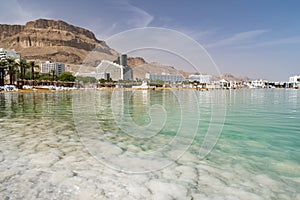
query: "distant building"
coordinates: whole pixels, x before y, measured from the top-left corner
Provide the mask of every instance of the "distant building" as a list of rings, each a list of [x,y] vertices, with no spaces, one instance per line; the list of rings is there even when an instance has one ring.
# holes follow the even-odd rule
[[[20,56],[21,57],[19,53],[13,49],[8,49],[0,48],[0,59],[3,59],[12,58],[16,60],[20,60]]]
[[[293,76],[289,78],[289,84],[290,86],[295,88],[300,86],[300,75],[295,75],[297,76]]]
[[[123,66],[127,66],[127,55],[125,54],[121,54],[119,57],[120,62],[119,60],[120,63],[119,64]]]
[[[198,75],[192,74],[194,75],[189,75],[189,82],[195,82],[195,81],[200,83],[203,84],[210,84],[212,80],[212,75]]]
[[[112,79],[113,81],[126,80],[132,80],[133,78],[133,74],[132,69],[128,66],[127,65],[127,56],[124,54],[119,57],[120,63],[120,64],[115,63],[110,61],[104,60],[97,66],[96,71],[96,78],[99,79],[103,79],[108,80]]]
[[[58,76],[62,73],[65,72],[65,64],[56,62],[46,61],[47,62],[42,62],[41,65],[41,73],[52,73],[52,71],[54,71],[56,75],[57,76]]]
[[[249,83],[249,88],[265,88],[267,87],[269,82],[266,80],[252,80],[250,84]]]
[[[184,77],[180,74],[175,74],[177,75],[165,73],[158,74],[154,74],[146,73],[146,77],[145,78],[153,81],[158,80],[160,80],[166,82],[180,82],[184,81]]]
[[[0,60],[2,60],[10,58],[15,60],[15,62],[19,62],[21,57],[19,53],[13,49],[10,49],[0,48]],[[3,68],[1,68],[0,71],[0,86],[4,86],[4,82],[5,76],[6,76],[8,71]]]

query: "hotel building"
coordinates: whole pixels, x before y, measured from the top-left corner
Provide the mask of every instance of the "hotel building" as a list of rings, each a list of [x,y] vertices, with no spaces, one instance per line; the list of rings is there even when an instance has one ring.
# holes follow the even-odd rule
[[[119,62],[120,64],[105,60],[102,61],[96,68],[96,75],[95,73],[96,79],[103,79],[109,81],[110,79],[114,81],[125,80],[132,80],[133,78],[133,74],[132,69],[128,66],[127,65],[127,55],[123,54],[119,57]]]
[[[289,84],[290,86],[295,88],[300,87],[300,75],[295,75],[297,76],[293,76],[289,78]]]
[[[184,77],[180,74],[175,75],[166,73],[156,74],[154,74],[146,73],[145,78],[153,81],[158,80],[160,80],[166,82],[182,82],[184,81]]]
[[[21,57],[19,53],[13,49],[8,49],[0,48],[0,59],[3,59],[12,58],[16,60],[20,60],[20,56]]]
[[[42,62],[41,65],[41,73],[52,73],[52,71],[54,71],[56,75],[57,76],[58,76],[62,73],[65,72],[65,65],[62,63],[47,61],[46,62]]]

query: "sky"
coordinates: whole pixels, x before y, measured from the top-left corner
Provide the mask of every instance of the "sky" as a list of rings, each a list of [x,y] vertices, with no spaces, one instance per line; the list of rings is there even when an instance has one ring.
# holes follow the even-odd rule
[[[155,27],[173,30],[184,35],[200,44],[216,65],[221,73],[230,73],[237,76],[246,76],[257,79],[266,79],[272,81],[288,81],[289,76],[300,74],[300,1],[296,0],[211,0],[191,0],[187,1],[171,0],[89,0],[82,1],[54,0],[49,1],[31,0],[0,0],[0,24],[24,24],[28,21],[34,20],[39,18],[58,19],[93,31],[98,39],[108,41],[116,34],[133,29],[149,27]],[[177,67],[175,63],[171,62],[177,59],[165,59],[169,56],[154,56],[152,51],[147,58],[146,51],[140,52],[148,61],[156,61]],[[180,50],[184,51],[187,45],[183,45]],[[195,52],[195,57],[200,52]]]

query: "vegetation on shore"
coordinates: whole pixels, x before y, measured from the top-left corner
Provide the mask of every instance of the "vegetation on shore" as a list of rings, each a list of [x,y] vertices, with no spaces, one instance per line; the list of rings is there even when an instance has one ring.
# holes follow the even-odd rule
[[[12,85],[17,81],[22,81],[29,80],[34,81],[36,80],[41,81],[45,80],[50,81],[74,82],[76,78],[72,74],[71,72],[65,72],[63,73],[58,77],[53,69],[49,74],[43,74],[35,70],[39,68],[39,64],[38,66],[35,61],[31,61],[27,62],[27,61],[23,59],[19,60],[16,60],[12,58],[7,58],[5,59],[1,59],[0,62],[0,86],[4,86],[5,82],[5,77],[9,75],[9,84]]]

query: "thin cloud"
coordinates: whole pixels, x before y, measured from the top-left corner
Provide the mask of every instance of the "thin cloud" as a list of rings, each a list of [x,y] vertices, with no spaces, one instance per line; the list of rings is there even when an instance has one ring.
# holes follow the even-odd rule
[[[216,28],[210,28],[188,27],[181,24],[178,24],[178,22],[169,17],[158,17],[160,18],[156,19],[156,24],[158,24],[158,27],[166,28],[168,29],[172,29],[180,32],[192,38],[197,41],[202,42],[209,38],[213,36],[217,33],[218,29]]]
[[[203,30],[197,30],[184,27],[177,27],[179,28],[174,28],[177,30],[187,35],[197,41],[202,42],[208,38],[210,38],[216,34],[217,30],[218,29],[210,29],[202,31]]]
[[[138,7],[134,6],[127,2],[123,5],[126,5],[122,8],[130,13],[130,17],[127,24],[135,27],[136,28],[146,27],[153,21],[154,17],[145,11]]]
[[[274,40],[266,41],[258,43],[245,46],[242,48],[249,48],[266,47],[270,47],[286,45],[299,45],[300,43],[300,37],[298,36],[294,36],[296,37],[292,37],[282,38]]]
[[[258,29],[260,30],[255,30],[244,32],[234,34],[233,36],[222,40],[218,41],[217,42],[206,45],[205,46],[209,48],[214,47],[226,46],[238,44],[245,42],[246,42],[263,34],[267,32],[269,32],[269,30],[263,29]]]
[[[90,29],[94,30],[97,36],[102,39],[105,39],[117,33],[127,30],[137,28],[141,28],[146,27],[153,21],[154,17],[144,10],[131,4],[131,3],[125,0],[126,1],[105,1],[105,5],[106,9],[111,11],[108,12],[104,10],[98,13],[98,16],[96,16],[92,23],[88,21]]]

